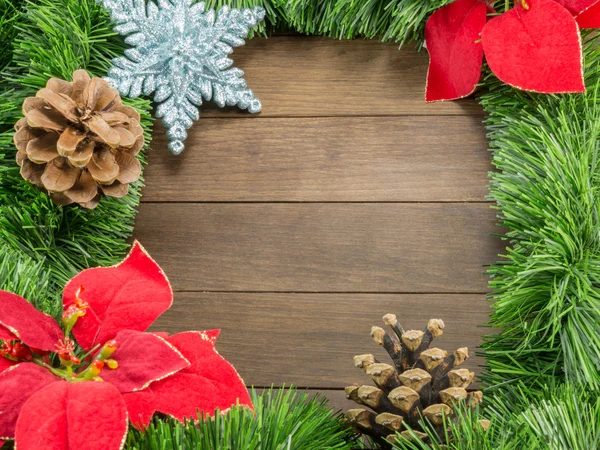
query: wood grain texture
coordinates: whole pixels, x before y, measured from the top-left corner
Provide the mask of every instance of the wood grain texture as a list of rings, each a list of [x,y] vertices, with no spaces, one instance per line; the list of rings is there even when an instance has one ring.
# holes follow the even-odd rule
[[[474,371],[483,361],[474,354],[486,330],[480,326],[487,321],[489,306],[482,295],[408,295],[312,294],[214,293],[187,292],[177,293],[173,307],[158,320],[153,329],[175,332],[192,329],[222,329],[217,345],[218,351],[236,367],[248,385],[264,387],[293,383],[297,386],[319,388],[340,388],[353,383],[369,383],[369,378],[353,365],[353,355],[372,353],[383,362],[389,358],[383,349],[375,344],[370,336],[370,330],[373,325],[383,326],[382,315],[391,312],[396,313],[406,329],[423,329],[430,318],[442,318],[446,325],[443,336],[433,342],[435,346],[451,352],[462,346],[469,346],[471,357],[464,366]]]
[[[141,205],[134,234],[170,276],[175,290],[202,291],[407,292],[418,293],[485,292],[487,283],[483,265],[492,263],[502,248],[500,240],[489,235],[495,230],[495,217],[488,204],[380,204],[373,203],[307,204],[162,204],[146,203]]]
[[[305,390],[304,392],[313,397],[318,396],[327,398],[327,406],[335,412],[344,412],[355,407],[353,402],[347,399],[345,392],[342,390],[323,390],[319,391],[313,390]]]
[[[459,115],[472,114],[483,115],[482,109],[473,98],[452,102],[425,103],[424,94],[428,60],[427,51],[417,52],[408,45],[399,50],[397,45],[365,40],[343,41],[319,37],[295,36],[282,36],[265,39],[252,39],[243,47],[235,49],[232,57],[236,66],[245,71],[248,85],[261,100],[263,105],[262,117],[285,116],[409,115],[423,115],[442,114]],[[246,112],[233,108],[222,110],[210,104],[202,106],[201,115],[205,117],[226,116],[253,117]]]
[[[444,319],[447,333],[435,345],[449,351],[467,345],[473,355],[486,329],[479,327],[488,320],[489,307],[483,296],[488,289],[484,266],[495,261],[505,244],[489,234],[497,232],[495,213],[485,201],[490,163],[480,107],[474,99],[428,104],[423,101],[428,54],[405,47],[362,40],[342,41],[315,37],[285,36],[252,40],[233,54],[235,65],[245,70],[248,83],[263,103],[263,112],[255,116],[234,108],[219,109],[210,104],[202,105],[202,119],[190,130],[183,156],[170,157],[163,127],[155,127],[143,199],[136,222],[135,235],[169,275],[176,293],[175,303],[153,328],[176,332],[191,329],[223,328],[216,348],[237,367],[247,383],[262,387],[293,383],[314,393],[321,387],[335,409],[347,409],[351,405],[339,389],[350,383],[370,381],[351,363],[354,354],[373,353],[385,360],[384,352],[372,342],[368,332],[388,311],[397,314],[406,328],[423,328],[432,316]],[[474,370],[483,361],[473,357],[466,366]]]
[[[479,117],[465,117],[299,118],[243,120],[203,119],[201,125],[192,129],[186,142],[187,150],[178,157],[164,150],[168,142],[163,128],[158,126],[145,175],[147,182],[142,201],[266,201],[484,201],[488,191],[488,172],[492,170],[484,128]]]

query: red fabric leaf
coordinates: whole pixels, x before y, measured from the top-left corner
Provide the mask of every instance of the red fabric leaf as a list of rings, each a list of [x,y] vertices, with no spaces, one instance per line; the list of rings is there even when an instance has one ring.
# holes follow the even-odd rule
[[[112,384],[122,393],[138,391],[147,388],[151,383],[168,377],[191,365],[176,348],[164,339],[154,334],[128,330],[123,330],[118,333],[115,339],[117,343],[117,349],[111,357],[118,362],[118,368],[112,370],[106,367],[101,374],[103,380]]]
[[[208,416],[214,415],[216,409],[224,411],[238,404],[252,408],[251,400],[243,381],[230,363],[218,354],[213,346],[219,331],[209,331],[207,332],[184,332],[172,336],[167,340],[179,349],[182,354],[191,362],[191,366],[166,379],[154,383],[142,391],[123,395],[126,402],[132,423],[137,426],[147,426],[154,412],[158,411],[172,416],[181,421],[187,417],[197,418],[198,411]]]
[[[64,290],[63,301],[65,308],[75,303],[75,296],[78,289],[83,286],[82,299],[89,304],[86,315],[78,320],[72,331],[79,344],[86,350],[90,350],[95,344],[103,344],[116,336],[119,331],[127,329],[144,331],[165,311],[171,306],[173,295],[169,282],[157,263],[153,261],[140,244],[136,242],[127,258],[117,266],[106,268],[95,268],[85,270],[70,280]]]
[[[38,349],[51,351],[59,340],[63,338],[63,332],[57,322],[51,317],[39,311],[22,297],[12,293],[4,291],[0,291],[0,339],[12,339],[16,338],[22,341],[27,345]]]
[[[4,440],[0,440],[0,448],[2,448],[2,445],[3,447],[5,441]]]
[[[596,1],[594,4],[584,11],[579,14],[576,18],[576,20],[580,28],[600,28],[600,2]]]
[[[426,95],[426,101],[432,101],[451,100],[465,97],[473,93],[480,78],[483,59],[483,49],[481,42],[477,42],[480,38],[480,34],[486,22],[487,4],[480,0],[458,0],[440,8],[433,13],[426,23],[425,32],[426,43],[430,58],[427,80]]]
[[[9,330],[5,327],[1,325],[0,326],[0,340],[9,340],[7,341],[13,340],[17,340],[18,338]]]
[[[482,40],[486,58],[491,69],[500,80],[519,89],[543,93],[562,93],[585,92],[583,76],[582,45],[577,23],[568,11],[553,0],[527,0],[528,10],[524,9],[520,1],[513,9],[487,22],[482,33]]]
[[[34,394],[44,387],[59,380],[47,370],[33,363],[21,363],[10,368],[0,373],[0,439],[12,439],[15,435],[15,427],[20,413],[24,403]]]
[[[63,381],[58,381],[43,388],[30,398],[23,406],[16,427],[16,444],[19,450],[118,450],[122,449],[128,426],[126,406],[121,396],[115,387],[108,383],[95,382],[70,383]]]
[[[1,373],[5,370],[15,365],[16,364],[15,362],[4,357],[0,356],[0,373]]]
[[[598,0],[553,0],[561,5],[571,13],[573,17],[577,17],[582,13],[598,2]]]

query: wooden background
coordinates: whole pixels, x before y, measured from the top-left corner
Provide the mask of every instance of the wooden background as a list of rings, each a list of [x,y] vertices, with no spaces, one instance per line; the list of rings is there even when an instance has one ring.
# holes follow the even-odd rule
[[[247,82],[264,104],[261,115],[204,106],[201,121],[190,130],[185,152],[177,158],[169,154],[164,129],[157,125],[146,174],[146,185],[134,234],[168,273],[176,292],[174,307],[158,321],[155,328],[175,332],[190,329],[223,329],[217,349],[239,369],[247,384],[259,387],[288,384],[325,392],[337,408],[349,407],[340,390],[346,385],[368,380],[352,363],[353,355],[370,352],[385,357],[369,336],[371,325],[382,325],[381,316],[393,311],[407,328],[424,328],[429,318],[443,318],[447,330],[437,345],[450,351],[467,344],[473,353],[480,342],[489,311],[485,296],[487,284],[484,265],[494,262],[502,249],[492,205],[486,200],[490,155],[487,148],[482,111],[474,100],[431,104],[423,102],[428,55],[371,41],[338,41],[321,38],[292,36],[253,40],[233,54],[237,66],[245,70]],[[477,357],[467,361],[472,370],[483,362]]]

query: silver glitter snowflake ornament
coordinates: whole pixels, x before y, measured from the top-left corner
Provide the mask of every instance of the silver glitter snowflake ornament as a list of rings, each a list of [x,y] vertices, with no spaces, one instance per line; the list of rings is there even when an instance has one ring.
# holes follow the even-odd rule
[[[216,12],[212,10],[206,11],[204,2],[195,3],[191,0],[160,0],[156,3],[143,0],[97,0],[110,11],[112,20],[116,22],[115,31],[126,37],[125,42],[133,47],[125,50],[125,56],[114,59],[106,80],[122,94],[133,98],[154,93],[154,101],[159,104],[156,109],[156,117],[161,117],[170,141],[168,147],[176,155],[183,151],[188,128],[199,118],[198,106],[202,105],[202,99],[213,100],[220,107],[235,105],[254,114],[261,110],[261,105],[242,77],[244,72],[237,68],[231,68],[233,61],[227,57],[235,47],[243,45],[249,30],[265,17],[265,9],[258,7],[240,10],[223,7]]]

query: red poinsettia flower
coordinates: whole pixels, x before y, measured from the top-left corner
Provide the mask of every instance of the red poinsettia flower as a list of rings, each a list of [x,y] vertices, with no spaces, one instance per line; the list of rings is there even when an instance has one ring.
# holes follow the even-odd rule
[[[215,351],[214,346],[219,330],[185,332],[169,336],[165,333],[144,332],[172,303],[173,294],[166,276],[137,241],[127,258],[116,267],[87,269],[71,280],[64,289],[62,328],[54,319],[40,312],[20,296],[0,290],[0,441],[14,438],[19,450],[50,450],[123,449],[129,421],[139,428],[147,426],[156,411],[179,419],[194,418],[199,414],[213,415],[217,409],[224,411],[237,404],[252,408],[251,400],[243,382],[233,367]]]
[[[595,28],[600,26],[600,0],[515,0],[515,7],[488,21],[488,12],[492,12],[487,0],[457,0],[435,11],[427,21],[425,30],[426,44],[431,58],[427,77],[426,102],[452,100],[465,97],[474,92],[479,81],[484,54],[492,72],[505,83],[523,90],[549,94],[585,92],[580,28]]]

